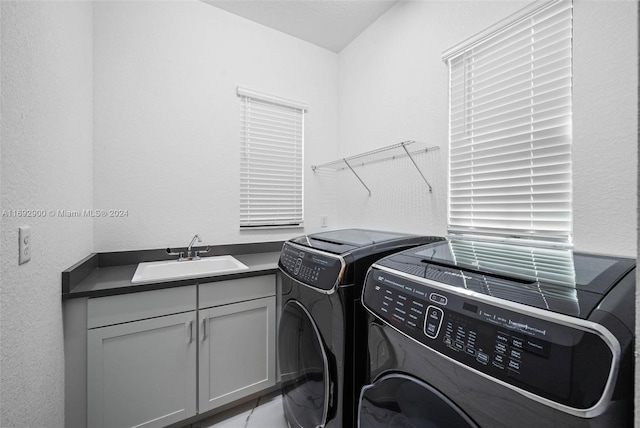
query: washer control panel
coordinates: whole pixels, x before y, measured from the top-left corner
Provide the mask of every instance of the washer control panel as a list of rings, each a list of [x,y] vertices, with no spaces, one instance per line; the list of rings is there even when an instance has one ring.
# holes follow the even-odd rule
[[[340,280],[343,270],[343,261],[338,257],[313,251],[306,250],[302,247],[286,242],[280,254],[279,267],[290,276],[299,281],[308,285],[324,290],[331,290]]]
[[[595,405],[603,395],[613,362],[614,354],[605,341],[593,332],[511,310],[508,305],[502,307],[498,298],[493,305],[474,299],[468,294],[452,288],[449,293],[446,285],[432,286],[425,281],[408,279],[405,275],[399,275],[373,267],[368,274],[363,292],[363,305],[383,322],[414,340],[465,366],[514,386],[558,403],[578,409],[586,409]]]

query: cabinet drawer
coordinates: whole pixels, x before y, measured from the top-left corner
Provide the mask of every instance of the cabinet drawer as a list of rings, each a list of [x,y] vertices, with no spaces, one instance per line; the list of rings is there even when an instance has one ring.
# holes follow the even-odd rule
[[[201,284],[199,286],[199,309],[221,305],[271,296],[275,296],[276,292],[276,286],[275,275],[261,275],[263,276],[250,277],[232,280]]]
[[[178,313],[195,310],[196,306],[196,285],[170,288],[158,290],[88,299],[87,316],[89,329],[99,327],[133,321]]]

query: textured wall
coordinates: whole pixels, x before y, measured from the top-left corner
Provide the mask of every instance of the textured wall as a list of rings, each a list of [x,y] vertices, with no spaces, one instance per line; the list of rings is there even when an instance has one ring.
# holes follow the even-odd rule
[[[574,134],[572,154],[574,189],[573,201],[574,223],[574,244],[576,248],[600,252],[636,257],[637,187],[638,97],[638,24],[637,1],[585,1],[579,0],[574,2],[573,129]]]
[[[446,229],[448,130],[447,132],[448,82],[447,66],[439,59],[443,50],[471,36],[525,6],[529,2],[400,2],[339,54],[339,149],[341,157],[410,139],[440,145],[440,152],[424,155],[421,165],[434,187],[433,195],[426,193],[420,178],[410,165],[397,161],[362,167],[362,175],[368,178],[372,197],[363,196],[361,185],[344,171],[344,184],[340,189],[340,219],[346,224],[357,222],[370,227],[389,227],[426,233],[444,234]],[[574,3],[574,133],[573,160],[574,182],[574,243],[576,249],[630,256],[636,255],[637,83],[637,23],[636,2],[578,1]]]
[[[238,85],[308,103],[309,109],[305,119],[305,174],[313,174],[308,166],[325,153],[335,153],[337,141],[337,54],[325,50],[197,1],[174,2],[99,2],[94,5],[94,116],[95,208],[120,208],[128,210],[128,217],[96,219],[94,223],[95,251],[101,251],[186,246],[193,235],[198,232],[208,244],[288,239],[303,232],[298,230],[239,232],[239,99],[235,93]],[[325,182],[329,179],[305,182],[306,232],[320,228],[320,215],[333,213],[332,200]]]
[[[1,10],[1,157],[1,209],[78,210],[92,208],[92,83],[91,2],[21,2],[1,1]],[[48,216],[43,218],[22,218],[3,216],[1,220],[1,301],[0,314],[2,346],[0,350],[0,427],[64,427],[64,365],[60,272],[92,251],[92,227],[90,218],[67,218]],[[32,225],[32,260],[18,267],[18,227],[26,224]]]

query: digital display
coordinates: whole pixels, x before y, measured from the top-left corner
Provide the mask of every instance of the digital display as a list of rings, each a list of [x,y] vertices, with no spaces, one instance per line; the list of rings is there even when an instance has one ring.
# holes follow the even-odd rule
[[[475,313],[479,312],[478,311],[478,306],[465,302],[463,304],[463,309],[470,312]]]

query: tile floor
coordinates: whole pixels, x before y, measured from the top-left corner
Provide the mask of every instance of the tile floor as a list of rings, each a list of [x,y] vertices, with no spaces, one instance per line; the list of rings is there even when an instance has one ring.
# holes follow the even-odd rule
[[[206,419],[199,422],[199,428],[287,428],[288,426],[283,414],[281,395],[270,396],[254,400],[238,407]]]

